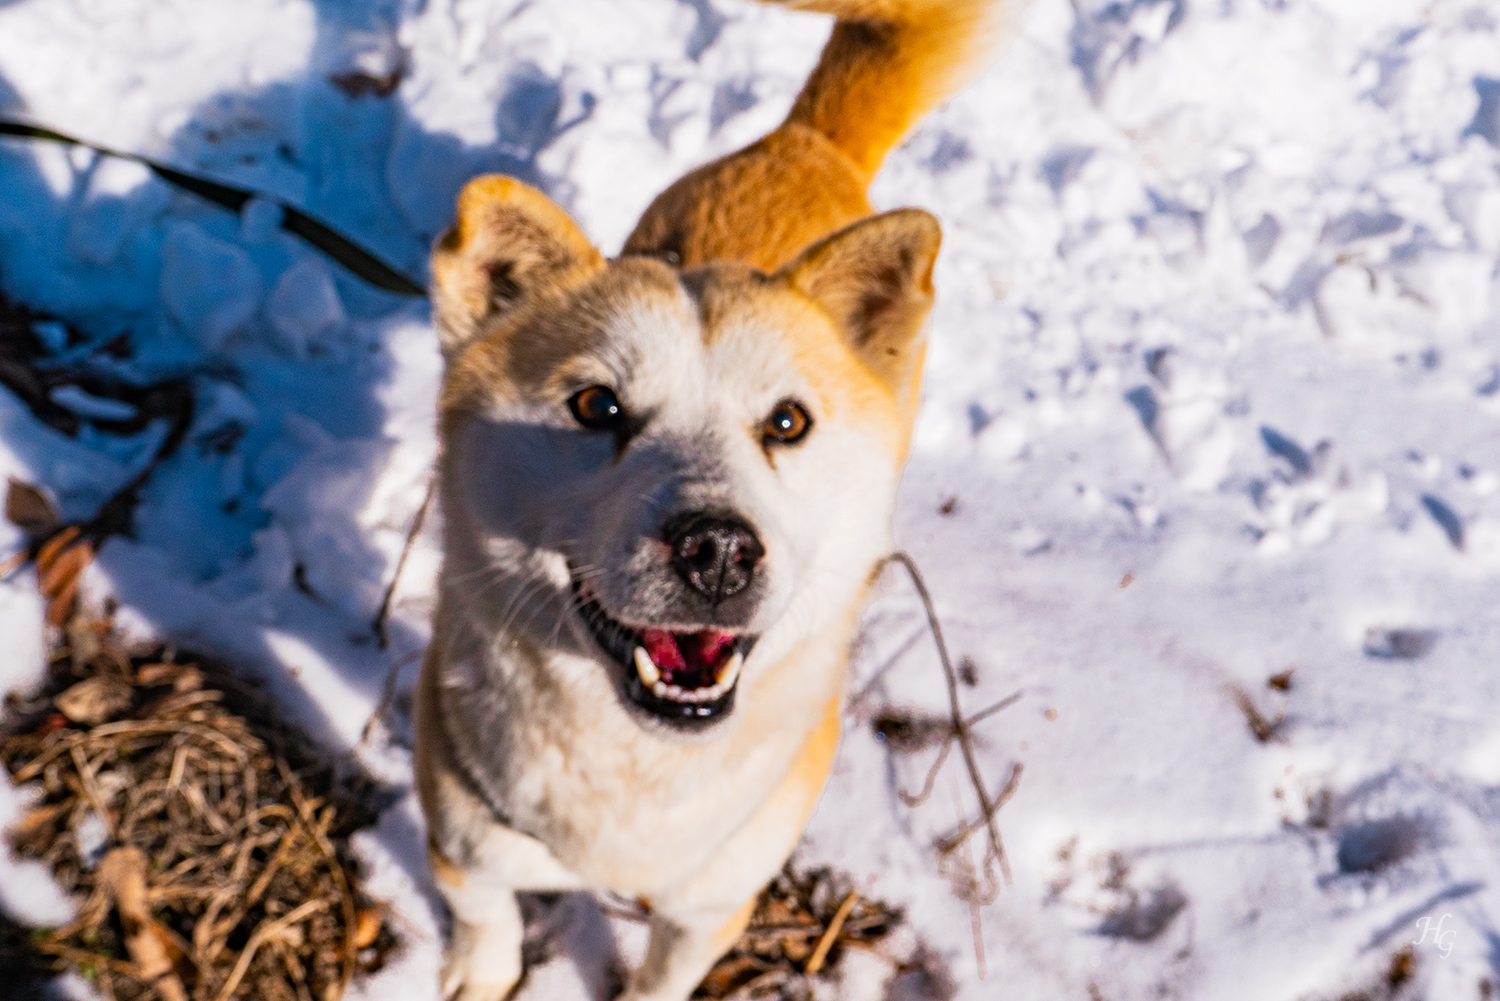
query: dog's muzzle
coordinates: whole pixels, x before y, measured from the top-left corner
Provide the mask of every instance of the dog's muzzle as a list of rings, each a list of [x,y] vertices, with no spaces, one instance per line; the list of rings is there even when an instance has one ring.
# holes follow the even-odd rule
[[[583,585],[575,580],[573,585],[580,617],[598,646],[624,671],[624,692],[635,705],[668,725],[693,730],[723,717],[732,711],[742,664],[759,637],[714,628],[678,629],[630,626],[611,617]]]

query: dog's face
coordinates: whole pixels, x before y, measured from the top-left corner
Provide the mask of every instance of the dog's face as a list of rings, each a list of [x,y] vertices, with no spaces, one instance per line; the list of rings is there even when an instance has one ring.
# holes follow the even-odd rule
[[[930,273],[940,237],[931,216],[910,210],[867,220],[815,246],[773,276],[728,263],[681,273],[645,257],[605,262],[564,214],[537,192],[507,178],[473,182],[460,200],[459,224],[439,245],[434,261],[438,321],[449,365],[443,397],[443,493],[449,536],[446,588],[491,630],[544,653],[552,669],[586,686],[607,685],[643,724],[695,730],[728,716],[742,682],[752,685],[756,664],[778,659],[846,611],[886,548],[890,509],[907,443],[920,365],[920,330],[931,300]]]

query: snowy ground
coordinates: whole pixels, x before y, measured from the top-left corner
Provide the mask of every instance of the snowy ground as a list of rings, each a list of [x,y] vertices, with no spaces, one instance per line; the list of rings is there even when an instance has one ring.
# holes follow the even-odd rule
[[[942,217],[946,233],[923,414],[898,513],[897,538],[923,565],[956,651],[975,661],[974,710],[1019,689],[1021,700],[984,725],[983,762],[994,785],[1022,761],[1021,789],[1001,813],[1016,879],[982,915],[986,975],[980,980],[969,912],[939,872],[931,842],[973,808],[955,760],[923,807],[904,807],[895,792],[919,785],[934,752],[902,753],[878,741],[869,722],[887,706],[944,712],[944,691],[913,593],[893,575],[868,614],[842,755],[801,854],[850,869],[869,892],[900,904],[967,999],[1183,999],[1488,998],[1500,980],[1500,27],[1500,10],[1482,0],[1035,0],[1001,61],[894,154],[873,191],[878,206],[923,205]],[[367,626],[425,485],[438,361],[424,306],[373,292],[276,228],[274,208],[257,202],[239,218],[165,187],[134,164],[0,139],[0,283],[8,296],[64,316],[90,339],[58,351],[140,379],[189,372],[199,401],[190,444],[151,481],[134,540],[108,543],[91,586],[121,598],[134,625],[240,656],[334,745],[355,744],[393,664],[408,689],[423,640],[435,559],[428,543],[407,567],[388,650],[376,649]],[[0,110],[270,193],[322,216],[415,277],[465,177],[498,168],[544,186],[611,252],[650,198],[685,169],[755,138],[782,117],[828,30],[824,20],[723,0],[0,0]],[[0,471],[47,486],[71,516],[86,516],[150,454],[155,437],[58,436],[0,390]],[[414,801],[405,797],[362,839],[376,894],[394,901],[407,952],[362,991],[369,999],[431,999],[439,947]],[[24,573],[0,585],[5,685],[38,677],[42,642],[34,581]],[[601,984],[597,920],[581,916],[526,998],[591,997]],[[11,863],[0,874],[0,903],[25,918],[58,920],[45,877]],[[410,780],[400,699],[392,722],[363,752],[371,767],[398,788]],[[839,992],[848,999],[921,997],[874,960],[852,966]],[[1446,915],[1442,933],[1413,946],[1412,979],[1390,992],[1390,957]],[[391,75],[394,93],[354,97],[329,82]],[[1247,724],[1246,699],[1276,728],[1263,743]],[[124,358],[98,350],[126,332]],[[1293,667],[1289,692],[1266,683]]]

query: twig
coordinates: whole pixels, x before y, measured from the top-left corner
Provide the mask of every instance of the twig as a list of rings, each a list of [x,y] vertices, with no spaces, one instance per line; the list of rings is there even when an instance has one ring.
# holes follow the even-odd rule
[[[805,974],[814,975],[820,971],[845,922],[858,899],[858,890],[851,890],[839,907],[804,968]]]
[[[329,901],[325,899],[308,900],[280,919],[263,921],[252,934],[230,975],[217,996],[217,1001],[226,1001],[233,994],[261,946],[267,941],[311,914],[328,906]]]
[[[1262,714],[1249,694],[1240,686],[1231,686],[1230,690],[1234,700],[1244,716],[1250,729],[1257,740],[1262,743],[1267,743],[1276,738],[1286,715],[1282,713],[1269,720]]]
[[[920,793],[914,796],[904,790],[899,790],[898,794],[904,804],[909,807],[919,806],[926,802],[933,792],[935,781],[952,748],[956,734],[950,733],[944,740],[939,753],[928,773]]]
[[[994,819],[996,805],[992,802],[980,771],[974,749],[969,723],[964,716],[959,696],[959,682],[946,645],[930,594],[913,559],[904,552],[898,551],[886,557],[885,562],[897,562],[905,568],[923,604],[943,669],[949,695],[951,718],[956,739],[981,808],[981,818],[987,831],[990,850],[1001,869],[1006,884],[1010,885],[1012,878],[1008,861],[998,827]],[[1018,768],[1012,775],[1012,780],[1019,779]]]
[[[985,979],[987,971],[986,955],[984,946],[981,908],[978,899],[969,900],[971,919],[971,931],[973,939],[976,958],[976,969],[979,980]]]
[[[26,563],[29,558],[29,553],[24,549],[14,554],[3,562],[0,562],[0,579],[7,577],[14,571]]]
[[[79,744],[73,744],[68,748],[77,773],[82,790],[104,825],[111,840],[116,838],[116,827],[104,803],[100,798],[93,781],[93,773],[89,768]]]
[[[940,852],[945,854],[951,852],[970,837],[976,831],[986,823],[987,818],[982,816],[968,824],[953,835],[940,841],[938,847]],[[1015,792],[1023,767],[1019,762],[1014,764],[1011,775],[1004,786],[996,796],[990,808],[990,816],[1007,802]]]
[[[956,731],[951,731],[945,738],[938,755],[928,773],[920,793],[914,796],[902,789],[897,793],[904,804],[910,807],[920,806],[930,798],[936,778],[950,751],[957,735]],[[1024,692],[1018,691],[968,718],[967,725],[971,729],[977,723],[1016,702]]]
[[[399,676],[402,669],[423,655],[424,650],[415,650],[397,660],[389,669],[383,685],[381,699],[363,727],[359,743],[361,747],[367,744],[374,731],[376,723],[384,720],[394,702]]]
[[[426,516],[435,493],[436,477],[435,473],[430,476],[423,500],[412,522],[399,557],[393,572],[392,578],[385,591],[377,613],[372,622],[371,628],[376,638],[378,649],[385,650],[389,644],[386,624],[393,598],[406,562],[425,521]]]
[[[1022,697],[1024,691],[1018,690],[1007,697],[969,717],[966,722],[968,727],[972,728],[976,724],[986,718],[1012,705]]]
[[[876,686],[883,678],[916,644],[921,639],[922,631],[919,625],[894,653],[890,655],[880,667],[876,669],[865,684],[850,700],[848,712],[855,713],[872,693]]]

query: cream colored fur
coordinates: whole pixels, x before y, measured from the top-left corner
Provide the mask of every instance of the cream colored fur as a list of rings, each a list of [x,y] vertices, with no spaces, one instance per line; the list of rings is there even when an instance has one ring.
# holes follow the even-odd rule
[[[476,179],[461,195],[456,225],[434,251],[434,303],[447,366],[440,408],[439,491],[446,534],[438,613],[417,696],[417,768],[435,878],[454,914],[442,991],[457,1001],[501,1001],[522,976],[516,890],[604,889],[649,901],[653,914],[648,956],[626,989],[628,1001],[683,1001],[744,926],[757,892],[791,852],[833,762],[848,651],[867,587],[889,545],[889,519],[914,416],[939,230],[931,215],[908,209],[860,220],[869,210],[836,209],[826,230],[763,239],[754,253],[717,255],[684,272],[646,253],[608,261],[546,196],[509,178]],[[690,733],[666,725],[624,695],[631,668],[607,654],[580,616],[578,585],[614,618],[635,628],[729,628],[760,637],[741,670],[733,711]],[[676,512],[729,511],[752,526],[764,548],[754,595],[735,622],[663,620],[676,599],[662,523]],[[967,42],[949,53],[929,40],[953,36],[931,18],[981,9],[975,2],[829,1],[847,19],[867,13],[908,82],[913,59],[944,81],[971,55]],[[588,386],[608,386],[632,421],[614,435],[580,426],[567,401]],[[837,31],[804,98],[836,109],[843,43]],[[791,399],[811,416],[810,432],[793,444],[766,437],[767,414]],[[900,100],[907,119],[937,98],[928,83]],[[868,53],[854,52],[853,87],[870,87]],[[648,215],[671,228],[683,220],[658,204]],[[832,147],[809,145],[809,170]]]

